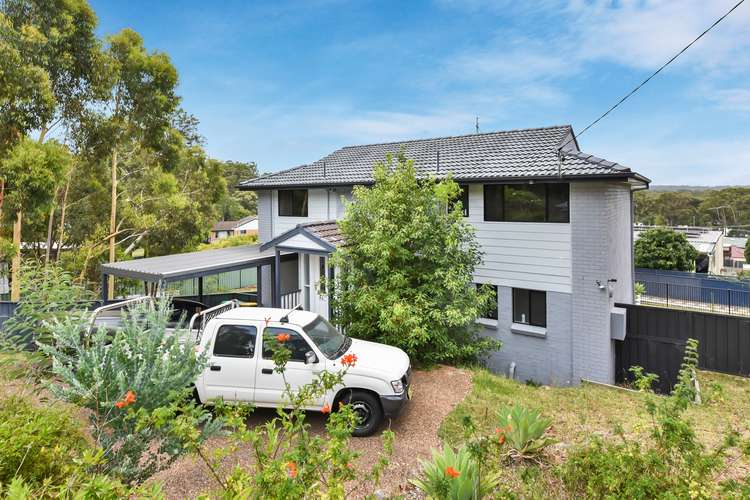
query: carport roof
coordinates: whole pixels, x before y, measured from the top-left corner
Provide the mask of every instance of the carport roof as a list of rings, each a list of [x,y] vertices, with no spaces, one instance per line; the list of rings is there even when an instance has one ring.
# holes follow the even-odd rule
[[[102,274],[153,282],[163,281],[168,282],[231,271],[261,265],[270,264],[274,259],[275,249],[260,251],[260,245],[245,245],[241,246],[131,260],[112,263],[102,265]]]

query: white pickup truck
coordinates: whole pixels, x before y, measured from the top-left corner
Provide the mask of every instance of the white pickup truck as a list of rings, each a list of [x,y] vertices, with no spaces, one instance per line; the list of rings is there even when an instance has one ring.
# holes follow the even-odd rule
[[[351,338],[343,335],[320,315],[306,311],[248,307],[240,307],[233,301],[203,311],[193,316],[189,324],[189,333],[195,340],[198,351],[207,353],[209,364],[194,384],[200,403],[221,397],[226,401],[240,401],[253,403],[260,407],[276,407],[284,404],[284,381],[281,374],[275,372],[270,350],[264,344],[264,331],[272,336],[288,333],[289,339],[284,343],[291,351],[291,358],[286,367],[284,376],[293,389],[311,382],[316,375],[324,370],[335,371],[342,369],[341,360],[345,354],[356,354],[356,364],[349,368],[344,378],[344,385],[325,394],[309,406],[307,410],[320,411],[326,404],[335,409],[341,401],[350,404],[359,417],[359,423],[353,434],[357,436],[367,436],[375,432],[385,418],[397,417],[411,395],[410,384],[411,370],[408,355],[396,347]],[[91,323],[111,325],[116,310],[107,305],[108,310],[96,311]]]

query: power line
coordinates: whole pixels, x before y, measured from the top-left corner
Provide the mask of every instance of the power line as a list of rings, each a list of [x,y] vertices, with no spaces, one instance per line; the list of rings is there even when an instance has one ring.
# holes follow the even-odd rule
[[[653,78],[685,52],[693,45],[727,17],[742,4],[746,0],[739,0],[736,4],[693,40],[633,89],[605,112],[581,130],[579,134],[575,135],[558,149],[561,150],[572,141],[579,137],[588,130],[612,112],[649,82]]]

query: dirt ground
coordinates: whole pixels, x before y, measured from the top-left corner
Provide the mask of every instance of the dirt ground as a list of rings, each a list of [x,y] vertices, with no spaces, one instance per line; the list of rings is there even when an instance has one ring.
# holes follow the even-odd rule
[[[385,493],[407,495],[412,489],[408,484],[408,479],[417,476],[419,469],[419,459],[429,458],[431,449],[441,445],[437,432],[443,419],[471,390],[471,371],[449,367],[440,367],[429,371],[415,371],[413,377],[413,397],[399,418],[391,422],[390,426],[395,434],[394,450],[390,464],[384,473],[378,489]],[[161,482],[168,498],[193,498],[201,493],[210,493],[217,485],[202,462],[196,456],[182,458],[170,468],[154,476],[152,480]],[[363,453],[355,467],[368,472],[382,451],[382,439],[379,433],[369,438],[352,438],[352,446]],[[241,450],[223,461],[228,471],[236,465],[247,465],[250,460],[248,450]],[[258,409],[250,419],[250,425],[261,424],[274,416],[274,410]],[[308,416],[313,432],[324,432],[324,415],[311,412]],[[368,491],[355,491],[352,497],[360,497],[373,490],[368,486]]]

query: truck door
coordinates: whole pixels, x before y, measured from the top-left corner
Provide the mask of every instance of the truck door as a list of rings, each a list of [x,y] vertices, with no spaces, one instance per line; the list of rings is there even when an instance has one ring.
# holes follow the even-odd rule
[[[301,334],[292,328],[280,327],[266,327],[264,331],[262,355],[258,361],[257,368],[255,400],[259,405],[272,406],[289,403],[284,394],[285,386],[284,377],[294,391],[311,382],[318,372],[324,368],[324,361]],[[269,347],[272,338],[288,333],[289,339],[283,343],[291,352],[291,358],[287,364],[284,375],[274,371],[274,363],[272,359],[272,351]],[[309,351],[315,352],[319,359],[318,364],[305,364],[305,354]],[[323,396],[317,400],[311,402],[310,408],[318,408],[322,406]]]
[[[253,401],[256,373],[257,357],[256,353],[258,330],[257,325],[249,324],[224,323],[219,325],[210,347],[209,363],[204,372],[204,386],[208,399],[213,399],[221,397],[226,401]]]

